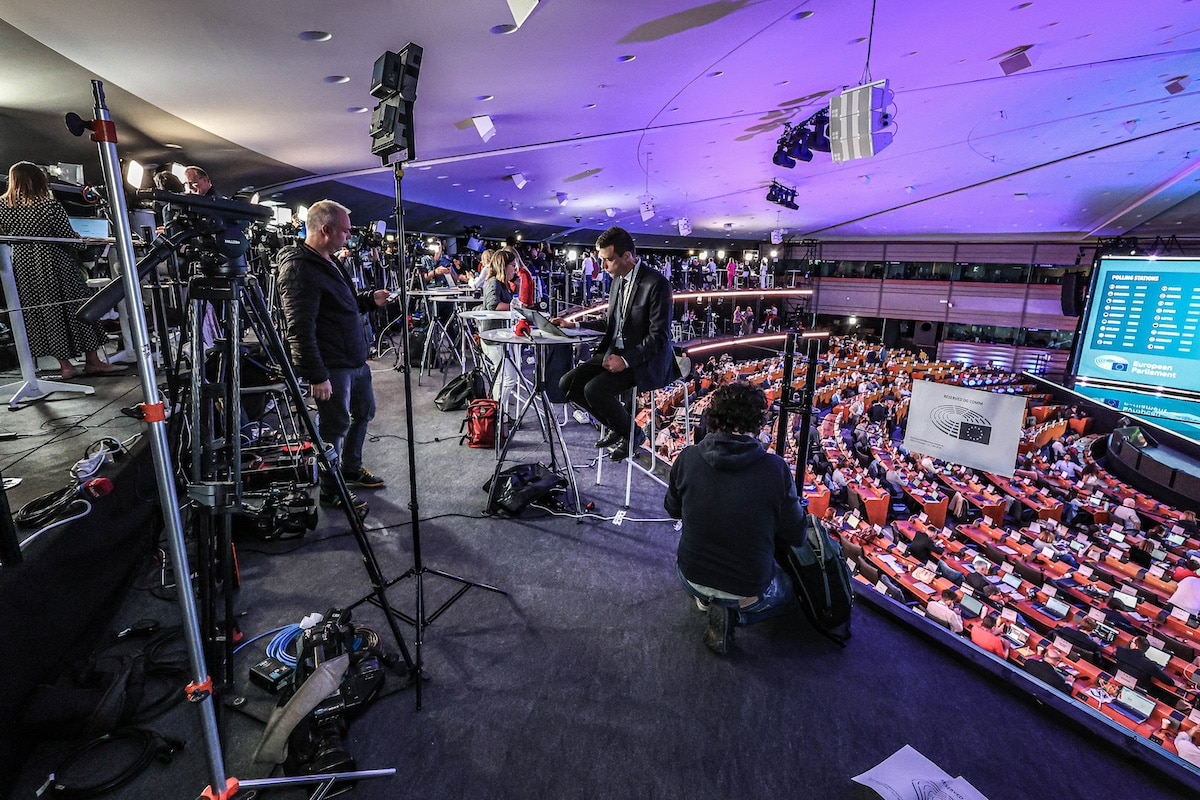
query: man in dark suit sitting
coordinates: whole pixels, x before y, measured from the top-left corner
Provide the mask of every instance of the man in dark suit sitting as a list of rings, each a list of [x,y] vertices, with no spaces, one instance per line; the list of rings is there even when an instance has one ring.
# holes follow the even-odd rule
[[[1085,617],[1080,623],[1078,629],[1066,624],[1060,625],[1054,629],[1054,636],[1060,637],[1071,645],[1073,650],[1078,651],[1078,656],[1092,664],[1098,665],[1100,656],[1104,644],[1092,635],[1096,630],[1097,626],[1095,620]]]
[[[1131,642],[1129,647],[1117,647],[1114,660],[1117,669],[1126,673],[1136,679],[1138,688],[1143,691],[1149,691],[1155,678],[1168,685],[1172,686],[1176,683],[1162,668],[1148,658],[1145,653],[1149,646],[1148,640],[1142,636],[1137,636]]]
[[[603,269],[613,279],[606,320],[583,324],[605,332],[592,357],[561,377],[558,385],[567,399],[583,408],[609,430],[597,443],[597,447],[608,447],[613,462],[623,460],[645,440],[641,430],[635,432],[636,441],[629,441],[631,424],[630,413],[621,403],[620,396],[635,386],[644,391],[664,387],[676,373],[673,348],[669,333],[672,316],[672,293],[669,281],[661,274],[637,258],[633,240],[626,230],[613,226],[596,240]],[[562,327],[578,327],[579,323],[555,318],[554,323]]]

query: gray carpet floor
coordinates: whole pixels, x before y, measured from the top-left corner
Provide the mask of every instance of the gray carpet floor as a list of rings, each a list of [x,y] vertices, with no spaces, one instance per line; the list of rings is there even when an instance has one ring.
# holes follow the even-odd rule
[[[992,800],[1089,797],[1155,800],[1193,795],[879,612],[860,603],[849,648],[840,649],[791,616],[737,631],[737,649],[729,658],[717,658],[700,643],[705,620],[682,592],[672,566],[678,534],[662,510],[663,487],[636,473],[629,517],[618,526],[609,520],[623,503],[624,470],[606,466],[600,486],[590,465],[595,431],[572,420],[564,426],[584,501],[595,503],[595,515],[581,521],[532,509],[515,519],[482,516],[495,453],[457,444],[462,412],[440,413],[431,404],[443,376],[434,373],[415,388],[417,486],[423,566],[502,588],[507,595],[472,588],[426,628],[421,648],[424,663],[423,708],[416,711],[413,689],[388,693],[350,723],[346,746],[361,768],[396,768],[396,776],[359,782],[352,796],[362,798],[845,798],[869,796],[849,779],[909,743],[952,775],[962,775]],[[248,637],[360,599],[371,589],[361,556],[343,518],[323,510],[319,527],[299,541],[241,543],[238,624]],[[366,465],[386,479],[387,489],[360,493],[369,503],[368,538],[388,579],[414,567],[402,376],[381,360],[374,375],[379,409],[366,450]],[[192,798],[210,783],[196,709],[179,706],[148,726],[188,742],[171,764],[155,764],[112,798]],[[221,714],[226,772],[240,778],[262,777],[268,770],[250,759],[273,698],[245,681],[248,668],[264,654],[262,640],[239,651],[235,666],[238,683]],[[145,591],[156,576],[148,567],[113,620],[114,630],[146,616],[168,622],[178,618],[176,606]],[[12,797],[30,798],[61,757],[62,743],[46,743],[27,761]],[[545,461],[548,451],[534,425],[520,432],[509,458],[514,462]],[[430,613],[457,589],[457,583],[427,572],[421,580]],[[407,577],[387,591],[393,605],[412,615],[418,581]],[[395,650],[379,609],[366,603],[355,610],[355,621],[375,628]],[[105,420],[136,391],[132,378],[105,392]],[[274,790],[270,797],[304,797],[296,790]],[[410,649],[415,646],[413,627],[401,624]]]

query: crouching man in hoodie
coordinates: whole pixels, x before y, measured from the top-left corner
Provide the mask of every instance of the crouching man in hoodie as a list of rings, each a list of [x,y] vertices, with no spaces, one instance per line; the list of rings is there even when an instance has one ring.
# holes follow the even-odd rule
[[[708,435],[698,444],[685,448],[673,465],[663,506],[673,518],[682,519],[682,535],[677,554],[677,569],[686,591],[708,618],[703,640],[706,647],[722,655],[729,653],[735,625],[749,625],[788,611],[794,598],[791,581],[774,560],[777,539],[794,545],[803,542],[804,513],[789,466],[777,455],[765,451],[758,438],[768,406],[762,390],[740,381],[716,389],[707,412]]]

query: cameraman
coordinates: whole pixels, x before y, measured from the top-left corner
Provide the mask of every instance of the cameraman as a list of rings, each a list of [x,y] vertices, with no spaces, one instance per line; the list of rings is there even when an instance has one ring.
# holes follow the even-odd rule
[[[371,490],[384,487],[384,481],[362,466],[362,446],[376,409],[370,368],[367,361],[373,341],[362,314],[387,304],[388,290],[355,291],[348,269],[334,256],[350,238],[349,209],[333,201],[323,200],[309,208],[304,242],[281,249],[278,258],[281,308],[286,322],[288,348],[297,373],[309,381],[319,414],[319,433],[326,445],[332,446],[346,483]],[[342,508],[342,500],[331,475],[322,475],[321,504],[333,508]],[[357,513],[365,517],[367,507],[352,497]]]
[[[706,412],[708,433],[701,443],[684,449],[673,465],[664,505],[669,514],[683,523],[676,564],[686,591],[707,614],[708,626],[703,638],[706,647],[724,656],[732,645],[734,625],[750,625],[785,612],[794,597],[791,581],[775,561],[776,542],[803,543],[805,516],[789,467],[781,457],[766,451],[756,437],[763,424],[767,405],[763,390],[742,381],[718,387]]]

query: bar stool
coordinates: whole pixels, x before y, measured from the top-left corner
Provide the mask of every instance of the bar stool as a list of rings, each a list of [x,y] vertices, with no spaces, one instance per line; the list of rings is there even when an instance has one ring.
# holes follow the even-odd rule
[[[681,382],[684,394],[684,408],[685,442],[690,443],[691,437],[690,390],[688,382],[692,375],[692,365],[689,357],[676,355],[675,359],[676,375],[674,382],[663,387],[648,390],[650,417],[648,440],[650,445],[650,465],[646,467],[636,462],[636,452],[632,450],[637,435],[639,407],[638,401],[639,395],[637,386],[631,391],[629,440],[631,444],[631,452],[625,460],[626,464],[625,493],[624,508],[628,509],[630,505],[633,469],[636,469],[666,488],[667,483],[653,472],[658,460],[656,445],[657,433],[655,419],[656,399],[657,393],[671,387],[676,382]],[[604,450],[598,452],[595,485],[601,484],[604,459]]]

